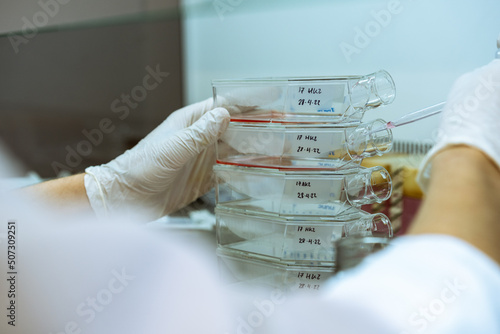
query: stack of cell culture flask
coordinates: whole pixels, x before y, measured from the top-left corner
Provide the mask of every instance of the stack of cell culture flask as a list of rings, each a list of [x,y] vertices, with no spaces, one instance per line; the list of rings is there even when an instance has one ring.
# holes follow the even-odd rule
[[[298,289],[319,290],[323,282],[335,273],[335,240],[363,235],[392,237],[392,231],[389,219],[384,214],[370,214],[359,209],[363,205],[387,200],[391,196],[392,184],[389,173],[382,167],[365,168],[360,165],[363,158],[390,152],[392,141],[392,130],[373,132],[369,131],[386,124],[382,119],[362,124],[364,112],[392,102],[395,96],[394,82],[386,71],[381,71],[363,76],[252,79],[248,80],[213,80],[214,104],[228,108],[232,117],[227,130],[217,144],[217,163],[214,168],[217,181],[216,188],[217,204],[215,210],[216,214],[217,252],[224,278],[230,282],[273,286],[288,290]]]

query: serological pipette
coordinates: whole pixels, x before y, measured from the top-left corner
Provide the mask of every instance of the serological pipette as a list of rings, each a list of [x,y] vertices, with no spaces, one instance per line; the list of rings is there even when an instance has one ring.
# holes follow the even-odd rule
[[[388,129],[391,129],[403,125],[415,122],[422,119],[435,115],[441,112],[446,102],[442,102],[416,111],[410,113],[403,116],[397,120],[388,122],[383,126],[373,129],[369,132],[370,134]]]
[[[369,135],[370,134],[382,131],[387,129],[391,129],[399,126],[407,124],[432,116],[441,112],[446,102],[442,102],[437,104],[412,112],[403,116],[395,121],[388,121],[385,125],[369,131]],[[496,59],[500,59],[500,34],[497,39],[497,51],[495,57]]]

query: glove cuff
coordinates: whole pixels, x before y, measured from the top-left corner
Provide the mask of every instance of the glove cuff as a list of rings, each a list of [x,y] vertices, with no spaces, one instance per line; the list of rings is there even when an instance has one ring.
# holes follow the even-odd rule
[[[446,148],[455,146],[464,145],[478,150],[490,158],[491,161],[500,169],[500,152],[497,152],[490,142],[477,137],[473,140],[468,138],[457,138],[436,144],[427,154],[421,164],[417,175],[416,180],[422,191],[426,193],[428,189],[429,181],[431,176],[432,160],[438,153]]]
[[[87,195],[91,206],[98,218],[103,219],[108,217],[108,209],[103,190],[101,185],[97,177],[93,172],[94,167],[90,167],[85,170],[84,183]]]

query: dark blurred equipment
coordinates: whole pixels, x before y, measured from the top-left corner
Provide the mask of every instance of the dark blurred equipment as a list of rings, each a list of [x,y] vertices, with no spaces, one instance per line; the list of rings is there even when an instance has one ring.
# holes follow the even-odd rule
[[[143,16],[139,13],[127,20],[118,20],[67,28],[63,25],[52,29],[41,30],[25,44],[19,44],[17,53],[12,44],[12,35],[6,34],[0,36],[0,138],[26,166],[27,170],[34,171],[44,178],[54,177],[64,171],[71,173],[81,172],[88,166],[107,162],[135,144],[182,104],[181,27],[178,1],[169,1],[173,7],[169,11],[169,15]]]

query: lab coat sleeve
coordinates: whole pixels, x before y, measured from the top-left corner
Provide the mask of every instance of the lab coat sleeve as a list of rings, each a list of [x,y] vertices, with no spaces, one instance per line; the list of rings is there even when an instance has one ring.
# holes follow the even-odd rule
[[[17,225],[18,254],[17,275],[3,277],[0,283],[0,302],[2,306],[0,333],[5,334],[30,333],[101,334],[118,333],[123,334],[190,333],[223,334],[223,325],[227,315],[225,299],[217,280],[216,271],[209,252],[194,242],[185,245],[183,239],[168,231],[150,230],[124,221],[112,222],[96,222],[90,221],[74,222],[58,221],[58,225],[51,226],[48,222],[18,216]],[[8,272],[7,261],[1,260],[0,269],[4,275]],[[5,244],[0,243],[1,254],[7,254]],[[10,300],[16,302],[12,311],[7,309]],[[17,294],[8,296],[9,288]],[[12,277],[12,282],[6,281]]]
[[[498,265],[480,251],[468,244],[453,237],[438,235],[402,236],[393,241],[392,245],[368,258],[359,266],[346,272],[342,272],[325,285],[320,296],[308,297],[298,297],[281,310],[288,320],[284,321],[279,314],[272,321],[270,332],[279,329],[287,333],[378,333],[437,333],[441,334],[474,333],[500,333],[500,271]],[[282,325],[286,322],[286,330]]]

